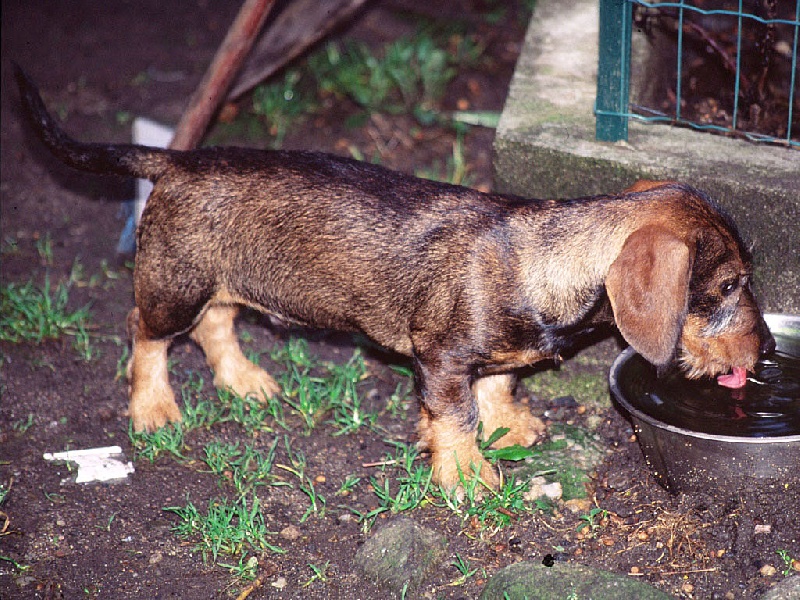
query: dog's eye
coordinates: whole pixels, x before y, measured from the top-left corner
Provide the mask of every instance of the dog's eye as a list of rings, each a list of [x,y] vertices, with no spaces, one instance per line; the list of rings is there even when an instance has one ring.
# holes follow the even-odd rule
[[[720,287],[720,293],[726,297],[730,295],[738,288],[739,284],[739,279],[731,279],[724,281]]]

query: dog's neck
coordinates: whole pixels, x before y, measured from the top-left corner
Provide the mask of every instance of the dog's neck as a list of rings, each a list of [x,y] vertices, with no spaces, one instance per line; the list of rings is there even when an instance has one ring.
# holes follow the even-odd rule
[[[663,219],[670,210],[669,205],[656,206],[655,202],[629,201],[637,206],[633,209],[623,200],[609,203],[600,198],[583,201],[547,202],[543,206],[534,206],[535,218],[526,219],[524,213],[510,222],[512,243],[523,276],[521,280],[522,290],[528,304],[546,315],[547,319],[569,326],[578,324],[591,315],[611,315],[598,304],[608,302],[605,292],[605,280],[611,265],[617,257],[629,235],[645,224]],[[541,219],[541,210],[552,211],[553,219]],[[525,241],[532,239],[540,241],[535,246]],[[542,252],[542,239],[548,252]]]

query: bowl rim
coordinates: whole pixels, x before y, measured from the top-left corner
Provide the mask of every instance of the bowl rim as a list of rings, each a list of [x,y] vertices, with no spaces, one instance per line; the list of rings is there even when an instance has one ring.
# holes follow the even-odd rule
[[[622,365],[636,353],[635,349],[629,346],[616,357],[609,371],[609,386],[613,397],[629,414],[653,427],[683,436],[728,443],[761,445],[766,444],[782,444],[800,442],[800,434],[787,436],[755,437],[734,436],[704,433],[668,424],[651,416],[632,405],[623,395],[618,383],[618,373]],[[770,313],[763,316],[772,332],[789,324],[787,328],[794,333],[800,333],[800,316],[785,314]]]

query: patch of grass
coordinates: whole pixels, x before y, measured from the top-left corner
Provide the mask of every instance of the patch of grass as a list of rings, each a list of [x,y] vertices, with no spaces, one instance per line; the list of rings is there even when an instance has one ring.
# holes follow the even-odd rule
[[[242,398],[228,390],[217,390],[218,405],[222,412],[216,422],[233,422],[239,425],[248,435],[253,436],[262,431],[273,432],[274,428],[270,424],[274,422],[284,429],[290,429],[285,421],[281,399],[276,397],[269,399],[265,402],[251,396]],[[207,427],[214,425],[213,421],[209,421]]]
[[[419,459],[419,453],[415,447],[398,442],[387,442],[395,447],[394,455],[388,455],[380,465],[384,477],[370,477],[370,486],[377,499],[378,506],[365,514],[354,510],[367,531],[378,515],[388,512],[394,514],[430,505],[445,507],[476,528],[486,530],[497,530],[511,524],[520,514],[534,512],[543,508],[538,504],[531,504],[523,498],[528,488],[528,481],[516,480],[513,476],[505,479],[499,490],[492,490],[485,485],[476,473],[461,473],[463,499],[433,483],[430,465]],[[486,443],[491,443],[492,437]]]
[[[454,586],[458,586],[462,585],[477,572],[477,568],[472,568],[468,560],[463,558],[460,554],[456,553],[455,558],[450,564],[456,568],[459,573],[459,577],[447,585]]]
[[[480,499],[468,495],[466,504],[462,509],[464,519],[470,521],[472,525],[479,524],[479,528],[493,530],[508,526],[522,514],[538,510],[538,506],[533,508],[523,497],[529,486],[528,481],[518,481],[512,476],[504,480],[499,490],[482,490],[483,494]]]
[[[327,416],[335,429],[334,435],[350,434],[362,427],[373,427],[378,415],[363,410],[357,387],[368,375],[362,354],[357,349],[350,360],[343,364],[322,362],[310,355],[306,340],[293,340],[272,352],[272,359],[283,363],[286,369],[279,380],[283,390],[283,400],[302,418],[307,435]],[[187,380],[182,386],[182,421],[151,433],[130,431],[129,435],[137,457],[153,461],[161,455],[171,455],[181,460],[185,458],[183,451],[185,434],[194,429],[209,429],[220,423],[237,423],[250,437],[264,431],[273,432],[272,422],[288,430],[280,397],[263,402],[250,396],[243,398],[227,390],[216,390],[216,398],[205,396],[203,377],[191,371]],[[117,370],[122,373],[122,359]]]
[[[299,84],[302,77],[300,71],[292,69],[285,73],[283,81],[258,86],[253,93],[253,112],[267,122],[270,134],[273,138],[272,147],[276,149],[282,146],[284,138],[291,127],[303,119],[305,115],[313,110],[314,104],[312,98]]]
[[[344,364],[327,363],[325,367],[329,374],[328,385],[331,416],[330,422],[336,429],[334,436],[352,433],[364,426],[373,428],[378,415],[374,413],[367,412],[362,408],[360,396],[358,392],[358,385],[369,376],[360,350],[356,349],[351,358]]]
[[[377,516],[385,512],[394,514],[411,510],[420,506],[427,501],[434,488],[432,481],[432,472],[429,466],[423,462],[417,460],[419,453],[414,447],[398,442],[387,442],[395,446],[394,457],[387,457],[381,468],[385,476],[381,479],[370,477],[370,485],[378,501],[378,507],[360,516],[363,523],[371,524]],[[387,472],[387,467],[392,467],[391,472]]]
[[[290,464],[289,465],[281,464],[275,466],[293,475],[298,479],[297,489],[307,496],[309,500],[309,506],[298,522],[303,523],[313,514],[319,517],[324,517],[327,503],[325,497],[318,493],[311,478],[306,473],[306,458],[302,451],[292,451],[288,437],[285,437],[285,447]]]
[[[594,507],[586,514],[579,517],[582,522],[578,524],[577,531],[583,531],[587,529],[590,536],[593,536],[597,530],[604,526],[607,522],[608,516],[608,511],[599,507]]]
[[[284,429],[288,428],[283,419],[282,407],[278,398],[263,402],[253,396],[241,397],[226,389],[215,389],[211,398],[204,393],[204,379],[198,374],[191,371],[181,390],[183,403],[182,415],[185,427],[189,429],[203,428],[207,430],[218,424],[225,423],[236,423],[250,436],[262,431],[272,432],[270,417]]]
[[[307,587],[315,581],[326,582],[328,579],[327,574],[327,570],[330,565],[330,561],[326,561],[324,565],[320,566],[313,564],[309,563],[308,567],[312,570],[313,574],[311,578],[302,584],[302,587]]]
[[[452,155],[448,157],[445,165],[435,164],[431,168],[418,169],[415,173],[417,177],[459,185],[470,186],[474,184],[474,178],[469,172],[469,167],[466,158],[464,148],[464,127],[458,127],[453,145]]]
[[[414,114],[422,125],[448,121],[449,117],[440,114],[438,104],[458,70],[478,63],[486,48],[474,38],[463,33],[463,27],[456,25],[437,29],[421,24],[416,33],[396,40],[374,52],[367,44],[356,42],[330,42],[309,57],[301,68],[286,70],[282,79],[261,85],[254,89],[251,109],[231,122],[220,124],[210,143],[227,143],[227,138],[245,137],[257,143],[267,136],[272,136],[271,147],[280,148],[288,132],[316,111],[326,97],[347,98],[364,110],[347,118],[346,125],[354,128],[363,126],[370,113]]]
[[[446,490],[438,489],[438,494],[449,509],[474,528],[492,534],[504,527],[508,526],[522,514],[534,512],[542,508],[537,504],[532,505],[525,500],[524,495],[529,486],[528,481],[519,481],[513,476],[504,479],[498,490],[491,489],[479,477],[476,465],[473,473],[460,475],[464,494],[463,500]]]
[[[439,46],[429,34],[423,32],[413,37],[400,38],[385,47],[380,55],[374,54],[366,44],[329,42],[322,51],[310,57],[308,65],[315,77],[322,92],[350,98],[357,104],[369,111],[397,114],[418,110],[431,110],[443,95],[447,85],[455,75],[456,71],[446,49]]]
[[[11,424],[12,429],[16,432],[22,434],[26,433],[33,425],[35,421],[35,416],[33,413],[29,413],[26,418],[17,420]],[[0,498],[0,505],[2,502],[2,498]]]
[[[268,531],[260,500],[254,490],[262,485],[295,487],[309,498],[309,506],[300,519],[301,524],[313,514],[321,518],[325,516],[326,500],[317,490],[307,472],[305,455],[301,451],[292,449],[288,437],[283,436],[288,464],[276,464],[275,457],[280,438],[275,439],[265,453],[249,445],[212,441],[204,446],[202,462],[218,477],[221,485],[233,491],[233,498],[217,497],[210,500],[206,510],[202,510],[189,501],[183,506],[173,506],[162,509],[177,516],[179,522],[171,529],[181,538],[196,540],[195,548],[202,552],[204,561],[212,560],[216,565],[226,569],[237,579],[254,579],[258,568],[258,555],[265,551],[283,553],[282,549],[270,543],[268,538],[274,534]],[[298,481],[282,481],[274,472],[273,466],[289,473]],[[222,560],[226,556],[234,557],[234,562]]]
[[[323,363],[309,354],[307,341],[294,338],[271,353],[271,359],[284,365],[285,371],[278,379],[285,402],[302,418],[307,436],[326,416],[330,415],[329,423],[336,428],[335,436],[354,432],[363,426],[373,427],[378,415],[374,413],[368,413],[363,410],[357,387],[368,375],[363,358],[358,348],[346,364]]]
[[[316,363],[309,354],[307,342],[301,339],[292,339],[283,347],[272,352],[271,356],[272,360],[283,364],[286,370],[277,380],[281,387],[284,401],[295,410],[304,421],[306,435],[310,433],[322,419],[328,405],[324,379],[310,375]]]
[[[250,396],[243,398],[234,394],[228,390],[215,390],[216,398],[204,395],[204,379],[199,375],[191,371],[188,378],[181,388],[182,403],[181,422],[170,424],[153,432],[135,432],[129,426],[129,436],[136,458],[146,459],[152,462],[162,455],[170,455],[180,460],[186,460],[184,452],[186,434],[197,429],[210,429],[217,424],[232,423],[239,425],[248,436],[253,436],[260,432],[273,432],[270,423],[277,422],[282,428],[289,429],[283,420],[282,407],[277,399],[264,403]]]
[[[97,355],[90,342],[90,314],[88,305],[74,311],[68,311],[69,296],[73,280],[60,283],[53,287],[47,273],[43,285],[38,287],[32,280],[22,284],[11,282],[0,285],[0,340],[14,343],[31,342],[38,344],[49,339],[58,339],[65,335],[73,338],[73,346],[84,360],[89,361]]]
[[[223,498],[213,498],[209,500],[207,510],[201,511],[190,501],[184,507],[172,506],[163,509],[178,516],[179,522],[172,529],[179,537],[200,539],[195,548],[201,552],[205,561],[210,554],[215,563],[220,555],[240,556],[240,563],[250,551],[258,554],[265,550],[275,553],[285,553],[282,549],[270,543],[267,538],[275,534],[269,531],[257,495],[239,497],[233,501]]]
[[[187,430],[200,429],[208,429],[217,424],[226,421],[225,414],[225,404],[230,401],[234,394],[218,391],[213,395],[217,397],[207,397],[204,392],[204,380],[202,376],[190,370],[187,380],[181,385],[182,409],[182,427]]]
[[[282,549],[270,543],[269,538],[274,534],[268,530],[256,488],[266,485],[279,486],[292,484],[280,481],[273,471],[279,438],[276,438],[266,451],[238,441],[231,443],[215,440],[203,446],[200,461],[219,478],[219,483],[230,491],[232,497],[213,497],[204,511],[189,501],[183,506],[164,507],[165,511],[172,513],[179,519],[173,530],[180,538],[196,540],[196,549],[202,552],[204,561],[211,560],[236,578],[243,580],[254,579],[258,569],[258,556],[265,551],[283,553]],[[204,379],[191,371],[181,390],[183,399],[182,422],[164,427],[152,433],[129,433],[137,457],[153,461],[161,455],[170,455],[186,465],[195,464],[186,437],[189,432],[203,428],[207,429],[225,423],[237,423],[247,433],[252,435],[269,428],[266,422],[267,408],[254,399],[239,397],[229,392],[219,390],[215,399],[204,396]],[[314,486],[304,474],[304,457],[298,453],[292,453],[286,438],[287,451],[302,482],[299,489],[306,491]],[[324,505],[324,498],[314,493],[312,509],[319,511],[320,504]]]
[[[144,459],[153,462],[162,455],[171,455],[180,460],[185,460],[184,449],[184,441],[185,427],[183,423],[169,424],[152,432],[137,432],[133,430],[132,421],[129,425],[128,435],[133,448],[135,460]]]
[[[233,422],[254,438],[274,425],[273,412],[282,420],[282,414],[251,398],[241,398],[224,390],[208,396],[203,378],[191,371],[181,388],[183,422],[149,434],[130,434],[138,458],[153,460],[160,456],[171,456],[187,466],[201,464],[215,475],[227,496],[212,499],[205,510],[191,504],[164,508],[179,519],[173,531],[180,537],[193,540],[204,557],[241,580],[257,575],[259,551],[281,551],[270,543],[256,490],[261,486],[290,486],[306,497],[299,521],[326,517],[328,502],[319,490],[302,451],[292,447],[288,435],[272,440],[266,450],[245,442],[213,441],[194,451],[185,439],[189,432]],[[506,477],[500,490],[490,490],[474,472],[462,473],[462,498],[432,483],[431,469],[413,445],[391,442],[393,451],[380,466],[383,474],[370,478],[368,493],[374,494],[374,508],[365,513],[343,506],[357,514],[366,532],[380,514],[404,512],[431,505],[449,510],[464,522],[469,531],[479,531],[481,535],[493,535],[522,516],[545,508],[538,502],[525,500],[528,484],[519,474]],[[306,340],[291,340],[269,355],[286,368],[280,380],[289,405],[301,418],[308,431],[322,421],[333,425],[337,434],[350,433],[365,425],[372,426],[375,415],[364,415],[359,400],[359,386],[369,373],[359,350],[344,364],[331,364],[311,355]],[[501,428],[479,444],[488,459],[545,464],[540,451],[515,447],[493,451],[489,446],[506,432]],[[560,452],[580,442],[579,431],[569,431],[553,442],[549,451]],[[335,495],[346,498],[360,482],[360,477],[348,476]],[[409,380],[400,384],[398,395],[404,397],[410,392],[410,373],[401,366],[398,374],[409,376]],[[464,562],[465,573],[472,571]]]
[[[268,485],[274,483],[275,477],[272,473],[272,469],[275,459],[275,452],[278,442],[277,437],[265,455],[250,445],[244,445],[241,449],[239,442],[229,443],[216,440],[204,445],[204,456],[203,460],[212,472],[219,477],[221,482],[230,483],[239,495],[244,495],[259,485]]]

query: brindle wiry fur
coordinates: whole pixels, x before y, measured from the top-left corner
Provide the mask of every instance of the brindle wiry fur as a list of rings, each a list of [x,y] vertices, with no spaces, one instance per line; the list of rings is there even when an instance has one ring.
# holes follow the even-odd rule
[[[459,485],[459,472],[468,475],[476,468],[490,485],[498,485],[497,472],[482,458],[475,441],[476,426],[482,419],[489,435],[497,426],[511,429],[497,444],[532,444],[544,431],[543,423],[513,401],[516,368],[560,355],[578,334],[603,323],[615,323],[626,341],[660,368],[678,360],[691,376],[714,375],[738,367],[750,368],[772,341],[749,287],[751,260],[732,222],[701,192],[682,184],[643,182],[622,193],[569,200],[532,200],[422,180],[362,162],[316,153],[217,148],[180,152],[125,145],[82,144],[67,137],[49,116],[32,83],[18,71],[23,104],[41,138],[61,161],[80,169],[148,178],[155,184],[140,223],[134,281],[135,307],[130,319],[134,347],[130,364],[130,413],[136,430],[151,430],[181,418],[167,376],[167,348],[172,337],[188,331],[205,352],[217,385],[242,394],[274,395],[279,390],[272,377],[242,356],[233,328],[235,305],[246,305],[296,324],[363,333],[387,348],[412,357],[421,408],[419,440],[431,450],[435,481],[451,488]]]

